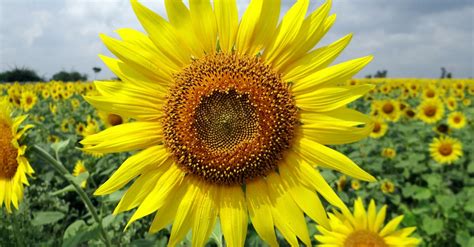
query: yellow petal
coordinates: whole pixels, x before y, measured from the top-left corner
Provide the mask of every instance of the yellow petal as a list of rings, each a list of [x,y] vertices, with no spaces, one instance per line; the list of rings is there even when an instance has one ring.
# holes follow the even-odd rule
[[[292,86],[292,90],[295,96],[311,93],[312,92],[319,88],[327,86],[333,86],[338,83],[342,83],[348,80],[358,72],[364,67],[372,60],[372,56],[369,56],[361,58],[352,60],[335,65],[321,70],[311,75],[294,82],[294,85]]]
[[[238,14],[237,5],[235,0],[214,0],[214,7],[217,24],[218,31],[219,35],[219,44],[222,51],[227,52],[232,51],[236,36],[238,27]]]
[[[338,125],[345,126],[356,126],[365,124],[371,122],[370,118],[366,115],[362,113],[355,110],[344,107],[338,108],[332,111],[324,112],[301,111],[300,118],[304,125],[317,124],[324,124],[333,123],[337,122]]]
[[[273,203],[272,213],[276,226],[284,236],[285,238],[291,245],[298,246],[298,241],[294,238],[295,234],[302,242],[308,246],[311,246],[311,243],[304,215],[289,193],[288,188],[277,173],[273,172],[267,176],[268,192]]]
[[[170,200],[170,196],[178,192],[180,184],[184,176],[184,174],[179,167],[175,165],[171,165],[168,169],[156,182],[154,188],[142,202],[129,221],[126,226],[126,228],[132,223],[137,220],[141,218],[154,212],[162,207],[166,202],[166,201]]]
[[[162,131],[161,127],[158,123],[148,122],[134,122],[130,123],[127,123],[111,127],[96,134],[88,136],[80,142],[83,145],[91,145],[83,149],[90,151],[93,151],[105,153],[121,152],[141,149],[160,144],[162,141]]]
[[[158,210],[152,223],[149,230],[150,233],[155,233],[159,231],[165,227],[172,222],[175,217],[177,211],[183,197],[187,189],[188,188],[181,183],[179,187],[179,190],[175,193],[170,194],[168,199],[163,206]]]
[[[268,196],[268,190],[266,182],[262,179],[257,179],[246,184],[246,196],[247,206],[249,211],[249,215],[252,223],[256,231],[261,238],[272,247],[279,246],[276,237],[274,229],[273,217],[271,215],[272,210],[272,206],[270,200]]]
[[[378,232],[378,231],[382,225],[385,219],[387,206],[385,205],[384,205],[377,214],[374,226],[374,231]]]
[[[342,87],[335,87],[323,88],[315,90],[314,92],[302,94],[295,96],[297,106],[304,110],[319,112],[331,111],[344,106],[351,102],[352,102],[366,94],[366,93],[371,90],[376,86],[367,84],[365,85]]]
[[[218,189],[216,186],[204,183],[202,183],[199,187],[197,195],[197,202],[194,206],[194,217],[192,231],[192,242],[193,246],[203,246],[205,245],[214,226],[217,218],[219,197]]]
[[[329,145],[344,144],[355,142],[365,138],[372,132],[373,127],[373,123],[368,123],[362,127],[351,127],[343,126],[339,125],[339,122],[334,122],[332,123],[320,123],[316,124],[302,125],[302,132],[305,137],[312,140],[325,145]]]
[[[208,0],[189,0],[190,12],[193,28],[196,35],[200,37],[199,42],[201,45],[203,50],[208,54],[212,54],[216,52],[217,32],[217,26],[214,12],[213,12],[211,4]]]
[[[305,213],[312,219],[319,224],[326,228],[330,228],[328,219],[326,213],[325,209],[316,193],[316,192],[310,190],[304,186],[299,182],[300,178],[295,176],[290,170],[291,168],[286,164],[279,164],[279,170],[280,174],[283,181],[288,184],[288,188],[289,192],[296,203],[301,209]]]
[[[293,63],[287,67],[287,68],[284,72],[284,77],[283,77],[285,81],[297,81],[309,76],[326,67],[334,61],[349,43],[352,37],[352,34],[350,34],[337,41],[325,47],[320,48],[313,51],[301,57]]]
[[[149,34],[150,38],[156,46],[165,56],[176,64],[180,67],[190,62],[190,52],[187,46],[180,46],[180,49],[176,49],[176,44],[182,44],[181,39],[177,36],[176,31],[166,20],[152,11],[145,7],[136,0],[131,0],[131,3],[136,15],[144,28],[147,32]]]
[[[167,150],[164,146],[160,145],[161,146],[154,146],[146,149],[128,158],[110,178],[95,191],[94,195],[104,195],[112,193],[123,187],[135,177],[142,173],[144,169],[148,169],[161,166],[169,157]]]
[[[175,216],[168,245],[171,246],[176,246],[185,236],[193,225],[194,217],[194,210],[193,205],[196,203],[198,190],[200,185],[200,183],[191,178],[186,178],[183,180],[183,184],[188,189],[182,199]]]
[[[358,166],[350,159],[348,157],[337,151],[303,137],[300,141],[298,146],[296,147],[303,158],[309,163],[327,168],[336,170],[353,177],[361,180],[368,181],[375,181],[375,178],[363,170]]]
[[[309,3],[309,0],[300,0],[295,3],[288,11],[283,18],[278,29],[277,33],[270,42],[269,46],[264,52],[263,57],[265,61],[271,64],[278,58],[284,56],[290,57],[291,55],[286,52],[288,47],[294,42],[297,42],[296,38],[300,30],[300,28],[303,23]]]
[[[244,246],[247,232],[248,222],[248,218],[247,207],[245,203],[245,196],[240,185],[236,186],[227,186],[220,188],[220,198],[219,215],[221,224],[221,228],[228,246]]]
[[[374,226],[376,218],[376,207],[375,203],[373,199],[371,199],[368,209],[368,229],[373,232],[379,231],[374,229]]]
[[[379,235],[382,237],[383,237],[395,231],[399,224],[400,224],[404,217],[404,215],[399,215],[401,216],[396,217],[387,223],[384,228],[380,231]]]

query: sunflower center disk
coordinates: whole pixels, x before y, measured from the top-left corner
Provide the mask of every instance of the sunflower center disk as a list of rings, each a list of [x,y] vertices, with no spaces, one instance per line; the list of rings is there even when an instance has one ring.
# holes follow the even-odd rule
[[[164,108],[165,116],[163,120],[165,143],[182,169],[209,182],[219,184],[242,184],[249,180],[266,175],[277,167],[285,152],[291,144],[297,124],[297,110],[288,87],[272,69],[257,58],[231,54],[218,53],[196,60],[175,76],[175,82],[170,91]]]
[[[439,152],[444,156],[449,156],[452,152],[453,150],[451,144],[447,143],[443,143],[439,148]]]
[[[0,179],[11,179],[16,173],[18,165],[17,160],[17,156],[18,152],[16,148],[11,144],[12,137],[11,130],[9,126],[5,124],[0,122]]]
[[[344,247],[386,247],[388,246],[382,238],[375,233],[364,230],[360,230],[354,232],[348,236],[344,243]]]

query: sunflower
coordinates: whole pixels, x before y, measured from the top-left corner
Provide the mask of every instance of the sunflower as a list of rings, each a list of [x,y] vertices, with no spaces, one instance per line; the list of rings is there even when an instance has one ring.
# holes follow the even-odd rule
[[[445,99],[445,103],[447,107],[450,111],[452,111],[456,110],[458,105],[457,100],[455,97],[452,96]]]
[[[370,118],[345,106],[372,89],[373,85],[346,86],[345,82],[364,67],[373,58],[369,56],[328,67],[351,39],[351,34],[325,47],[312,50],[334,22],[335,15],[329,15],[330,1],[306,16],[309,0],[298,1],[288,11],[279,24],[280,1],[255,0],[250,3],[240,22],[235,1],[213,1],[214,9],[209,1],[190,1],[189,8],[180,1],[169,0],[165,1],[169,22],[134,0],[132,6],[147,34],[128,29],[117,30],[122,41],[102,35],[103,43],[120,59],[115,59],[102,56],[104,62],[122,81],[95,82],[99,95],[84,98],[100,110],[136,120],[111,127],[95,135],[88,136],[81,142],[85,150],[107,153],[143,150],[128,158],[113,175],[94,194],[101,195],[113,193],[138,177],[124,195],[114,213],[137,209],[128,223],[157,212],[149,232],[155,233],[172,222],[169,246],[175,246],[191,228],[193,246],[204,246],[218,218],[228,246],[243,246],[249,221],[262,239],[273,246],[277,245],[275,227],[291,245],[298,245],[298,239],[307,245],[311,245],[304,214],[326,226],[327,218],[317,193],[337,207],[344,205],[320,174],[317,167],[334,169],[360,180],[371,181],[375,179],[342,154],[326,146],[354,142],[366,137],[373,128]]]
[[[9,101],[4,98],[0,98],[0,208],[4,204],[8,213],[12,213],[12,204],[16,209],[23,197],[24,184],[29,185],[26,175],[32,175],[34,172],[28,161],[24,156],[27,146],[19,144],[19,141],[28,129],[32,128],[32,125],[27,125],[20,129],[22,122],[26,119],[26,115],[21,116],[14,118],[11,117],[12,114]]]
[[[437,99],[439,96],[439,91],[434,86],[430,85],[428,86],[426,86],[423,90],[422,96],[424,100]]]
[[[86,130],[86,125],[83,123],[78,123],[76,126],[76,134],[79,135],[84,135],[84,131]]]
[[[43,89],[41,93],[43,99],[48,99],[51,95],[49,90],[47,89]]]
[[[106,128],[119,125],[125,122],[124,121],[124,120],[120,115],[112,113],[108,113],[103,111],[99,111],[98,115],[104,124]]]
[[[388,158],[393,159],[396,155],[396,150],[395,150],[392,148],[384,148],[381,153],[382,156]]]
[[[36,103],[37,103],[38,99],[37,95],[33,92],[29,91],[26,91],[21,94],[21,108],[26,112],[27,112],[33,108]]]
[[[354,178],[351,182],[351,188],[356,191],[357,190],[359,190],[361,186],[360,181],[355,179]]]
[[[76,177],[82,174],[83,173],[88,172],[87,168],[85,166],[84,162],[82,160],[78,160],[75,165],[72,175]],[[83,180],[85,181],[82,181],[80,186],[83,188],[85,188],[87,185],[87,180]]]
[[[456,111],[458,112],[453,112],[448,115],[448,125],[453,128],[455,129],[459,129],[463,128],[466,124],[466,115],[465,117],[464,113],[460,112]]]
[[[444,113],[444,108],[442,103],[438,100],[424,100],[418,107],[418,118],[427,123],[430,124],[434,123],[438,121],[443,117]]]
[[[377,213],[375,201],[372,199],[366,211],[362,198],[358,198],[354,203],[354,210],[352,214],[346,207],[340,212],[329,213],[331,230],[320,225],[316,226],[320,234],[314,237],[322,244],[319,246],[351,247],[366,246],[379,247],[402,246],[406,247],[417,246],[422,240],[410,236],[416,229],[416,227],[409,227],[396,230],[403,219],[403,215],[398,216],[393,219],[383,226],[386,216],[387,205],[384,205]]]
[[[466,106],[470,106],[471,104],[471,99],[466,98],[462,100],[463,105]]]
[[[378,111],[383,118],[389,121],[396,122],[400,117],[400,109],[399,102],[398,102],[394,100],[383,100],[385,101],[378,102]]]
[[[380,186],[382,192],[386,194],[391,193],[393,193],[395,190],[395,185],[390,181],[383,181]]]
[[[388,126],[386,122],[381,118],[374,118],[374,126],[370,135],[371,138],[379,138],[385,135],[388,129]]]
[[[446,136],[442,136],[439,138],[434,138],[432,142],[429,146],[429,150],[432,158],[437,162],[441,164],[450,164],[459,159],[463,155],[462,146],[461,142],[457,139]]]

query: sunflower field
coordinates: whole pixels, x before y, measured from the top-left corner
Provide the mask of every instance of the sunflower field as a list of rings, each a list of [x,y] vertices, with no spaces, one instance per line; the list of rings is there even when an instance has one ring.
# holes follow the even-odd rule
[[[352,205],[356,201],[355,209],[365,211],[362,200],[366,205],[372,198],[379,207],[386,205],[386,219],[396,218],[401,226],[408,230],[395,233],[407,235],[414,231],[412,236],[421,239],[420,246],[474,246],[474,113],[474,81],[469,79],[360,79],[347,81],[347,86],[374,84],[374,88],[362,98],[351,103],[350,107],[369,115],[373,121],[369,137],[351,144],[330,146],[346,155],[375,177],[376,182],[366,182],[329,170],[322,170],[321,174],[346,205]],[[100,95],[93,83],[52,81],[43,83],[20,83],[0,84],[0,95],[7,100],[15,116],[27,115],[22,125],[31,127],[19,140],[26,146],[25,155],[35,172],[29,175],[22,202],[12,207],[5,203],[0,213],[0,246],[102,246],[104,238],[113,246],[166,246],[171,232],[171,225],[153,234],[149,233],[149,227],[153,221],[153,217],[147,216],[131,224],[127,224],[133,213],[116,207],[127,190],[123,188],[106,196],[93,196],[98,187],[105,182],[132,153],[117,153],[105,154],[86,150],[80,141],[105,129],[135,121],[116,114],[97,110],[85,101],[84,96]],[[305,217],[313,246],[331,235],[310,219]],[[226,246],[221,227],[218,223],[213,229],[207,242],[207,246]],[[260,246],[265,245],[253,227],[249,223],[245,246]],[[281,232],[277,232],[277,240],[280,246],[288,245]],[[192,236],[188,233],[179,246],[190,246]],[[38,150],[46,152],[52,161],[47,162]],[[324,201],[323,205],[330,213],[333,207]],[[368,209],[369,218],[373,209],[371,204]],[[84,203],[82,196],[89,198],[88,203]],[[56,161],[61,164],[55,166],[49,164]]]

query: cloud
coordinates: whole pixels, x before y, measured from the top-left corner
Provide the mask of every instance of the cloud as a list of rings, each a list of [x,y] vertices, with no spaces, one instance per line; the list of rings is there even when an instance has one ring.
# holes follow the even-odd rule
[[[405,0],[390,1],[364,0],[345,1],[333,0],[333,13],[337,14],[336,23],[319,45],[329,44],[350,32],[354,32],[354,38],[337,62],[372,54],[376,57],[374,61],[358,75],[374,74],[377,70],[388,69],[389,76],[406,77],[438,77],[440,66],[444,66],[456,76],[472,78],[474,69],[473,25],[474,7],[469,0],[446,1],[442,0],[421,0],[417,1]],[[3,18],[0,22],[0,71],[16,66],[28,66],[48,77],[62,69],[74,69],[93,76],[92,67],[97,66],[104,68],[98,78],[109,78],[113,75],[98,58],[98,54],[112,55],[100,41],[99,34],[103,33],[115,37],[114,30],[124,27],[143,30],[128,1],[58,0],[45,0],[40,2],[5,0],[0,3],[0,14]],[[166,16],[163,1],[142,1],[145,5],[161,15]],[[241,16],[250,1],[246,0],[237,2]],[[283,14],[293,2],[283,0]],[[323,0],[312,1],[312,9],[316,8]]]

